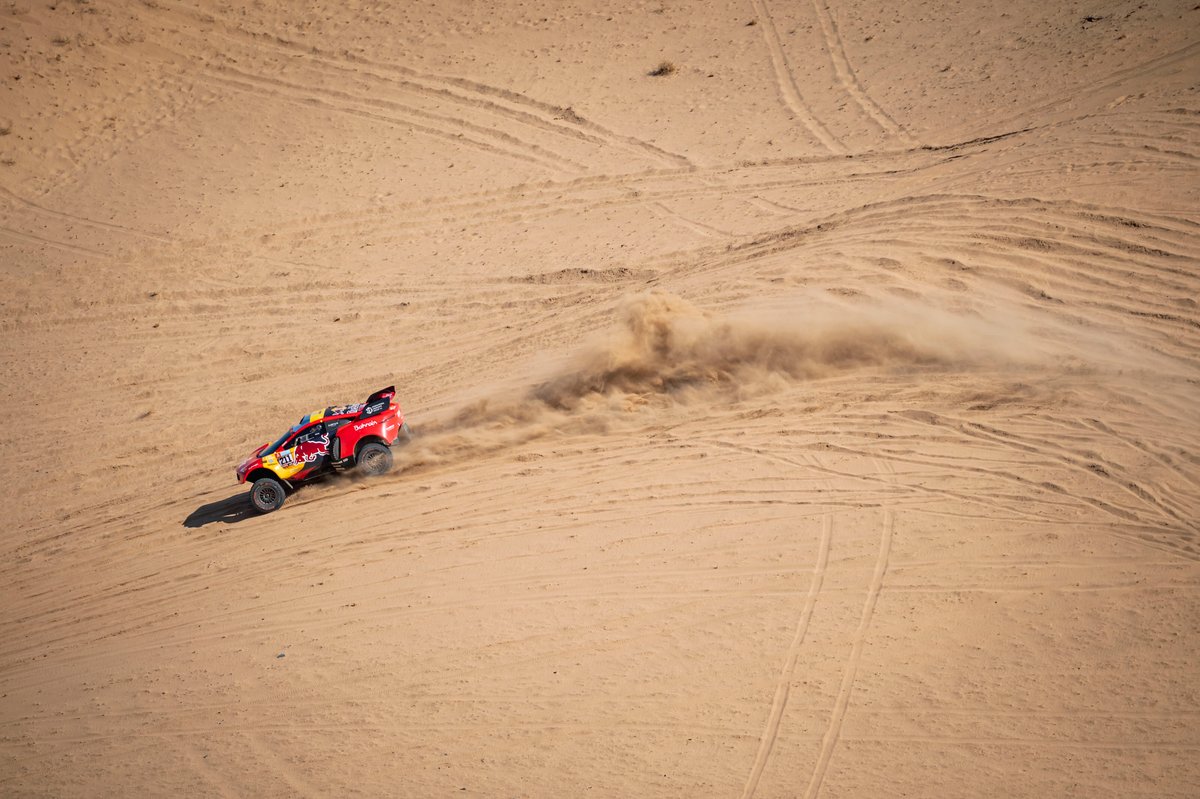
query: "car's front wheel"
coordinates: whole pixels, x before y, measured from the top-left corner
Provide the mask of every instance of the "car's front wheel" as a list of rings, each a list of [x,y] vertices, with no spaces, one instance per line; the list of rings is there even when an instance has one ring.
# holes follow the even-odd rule
[[[250,501],[253,508],[260,513],[266,513],[276,510],[282,506],[286,498],[284,486],[277,480],[265,477],[257,480],[253,483],[250,493]]]
[[[389,471],[393,464],[393,456],[391,450],[382,444],[373,442],[365,445],[361,448],[357,457],[357,464],[359,472],[366,476],[376,476],[381,475]]]

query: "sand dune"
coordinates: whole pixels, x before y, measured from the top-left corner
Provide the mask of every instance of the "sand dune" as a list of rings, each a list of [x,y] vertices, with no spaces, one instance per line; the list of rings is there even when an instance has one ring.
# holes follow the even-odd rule
[[[0,600],[0,792],[6,796],[215,795],[782,797],[1191,796],[1200,780],[1200,309],[1199,11],[1186,2],[1002,5],[837,2],[324,4],[77,1],[0,7],[0,388],[19,421],[11,444]],[[232,469],[251,450],[318,406],[353,401],[394,382],[417,435],[388,476],[305,487],[276,514],[253,516]]]

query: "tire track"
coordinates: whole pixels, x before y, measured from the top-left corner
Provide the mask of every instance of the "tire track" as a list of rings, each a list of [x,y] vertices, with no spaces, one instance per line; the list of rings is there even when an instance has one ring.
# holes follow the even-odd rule
[[[1051,113],[1057,108],[1068,105],[1077,106],[1081,101],[1092,98],[1105,92],[1116,89],[1128,81],[1146,76],[1192,58],[1200,54],[1200,42],[1195,42],[1186,46],[1130,67],[1118,70],[1087,85],[1043,100],[1006,117],[982,123],[992,130],[1005,130],[1039,115]],[[1081,116],[1070,117],[1072,121],[1090,118],[1089,113]],[[972,130],[986,134],[981,126]]]
[[[1147,507],[1185,526],[1194,526],[1194,522],[1188,518],[1186,509],[1174,507],[1174,503],[1155,496],[1130,479],[1118,477],[1111,474],[1120,470],[1119,465],[1097,458],[1089,458],[1079,453],[1037,445],[1018,435],[977,423],[926,412],[929,416],[908,415],[903,418],[944,429],[953,429],[961,435],[1016,451],[1041,455],[1088,475],[1099,477],[1128,493]]]
[[[655,201],[701,197],[719,197],[737,195],[739,191],[752,191],[764,188],[780,188],[828,184],[827,180],[799,178],[774,180],[738,187],[721,188],[706,185],[663,189],[636,189],[636,194],[626,190],[604,197],[551,198],[520,203],[501,204],[497,202],[470,203],[456,208],[430,206],[409,216],[405,215],[405,222],[388,226],[391,230],[414,229],[444,224],[448,214],[461,214],[454,218],[480,221],[517,222],[557,215],[608,208],[654,205]],[[729,239],[733,234],[704,225],[702,235]],[[336,223],[323,229],[354,226],[369,223],[369,218]],[[667,207],[666,213],[677,221],[693,225],[702,224],[683,219]],[[378,217],[397,216],[390,212],[374,212]],[[579,191],[588,191],[590,187],[584,187]],[[613,188],[620,188],[622,184],[618,183]]]
[[[1119,433],[1110,426],[1095,418],[1082,419],[1082,423],[1101,433],[1106,435],[1130,448],[1143,454],[1153,459],[1196,488],[1200,488],[1200,480],[1180,467],[1171,456],[1152,447],[1139,439],[1127,437]]]
[[[846,54],[844,44],[831,11],[824,0],[812,0],[812,4],[817,16],[828,53],[838,80],[857,104],[876,125],[887,134],[897,138],[907,146],[917,146],[917,141],[873,100],[868,96],[852,67]]]
[[[568,167],[577,172],[586,171],[586,166],[540,145],[527,142],[510,132],[474,123],[462,118],[440,114],[397,101],[371,96],[362,96],[346,91],[321,87],[313,83],[301,84],[278,78],[254,74],[234,68],[226,62],[215,67],[203,62],[198,66],[193,63],[195,59],[182,52],[170,51],[175,60],[188,65],[208,83],[242,91],[255,92],[258,85],[264,86],[265,90],[257,92],[270,99],[297,100],[303,105],[321,107],[348,115],[376,119],[414,128],[425,134],[476,147],[495,147],[495,151],[513,157],[521,157],[501,147],[480,142],[478,137],[490,138],[517,148],[518,152]],[[252,59],[262,51],[275,49],[265,42],[255,41],[256,49],[245,51],[247,59]],[[344,66],[341,71],[360,78],[370,74]],[[241,45],[241,41],[234,37],[217,34],[236,45]],[[477,138],[471,139],[458,132],[460,128],[474,134]],[[377,109],[374,113],[355,108],[355,104]],[[202,48],[209,42],[198,38],[197,47]],[[420,90],[417,95],[432,96],[430,90]],[[284,50],[290,56],[295,56],[295,50]],[[176,30],[181,39],[188,35]]]
[[[673,167],[692,168],[692,162],[684,156],[671,152],[638,138],[618,133],[578,115],[573,109],[560,107],[519,93],[468,79],[424,73],[412,68],[359,56],[339,58],[312,44],[289,40],[270,34],[253,32],[217,15],[200,12],[164,0],[146,5],[146,10],[164,15],[185,16],[208,27],[220,29],[219,36],[230,42],[251,45],[251,53],[271,51],[291,57],[303,57],[306,64],[360,76],[368,75],[387,82],[397,84],[417,94],[436,100],[446,100],[576,140],[596,142]],[[369,67],[391,75],[389,78],[362,68]]]
[[[372,215],[382,221],[393,218],[404,218],[386,225],[377,225],[372,229],[398,233],[445,225],[448,219],[464,222],[486,222],[513,223],[609,208],[653,207],[657,201],[728,195],[730,191],[708,186],[681,187],[672,189],[624,191],[601,197],[552,198],[502,205],[497,201],[470,202],[454,207],[439,207],[433,204],[410,215],[391,211],[367,212],[360,218],[333,222],[320,226],[325,231],[341,228],[350,231],[357,227],[370,224]],[[726,232],[680,216],[668,208],[658,210],[675,221],[706,237],[725,239],[746,236]],[[800,180],[770,181],[770,187],[802,185],[813,181]],[[396,238],[374,238],[375,244],[396,241]],[[241,234],[252,238],[255,233]]]
[[[867,634],[887,570],[895,522],[895,511],[887,507],[883,512],[883,521],[879,552],[858,628],[855,633],[854,641],[828,727],[823,737],[815,768],[804,794],[805,799],[816,799],[819,795],[833,752],[837,745],[841,729],[848,707]],[[883,467],[888,474],[893,474],[890,464],[884,463]]]
[[[447,218],[515,222],[582,209],[644,205],[652,201],[698,197],[716,197],[762,190],[851,184],[872,179],[889,179],[897,176],[897,171],[880,165],[879,170],[857,173],[848,177],[814,175],[801,177],[762,178],[728,185],[715,185],[705,182],[702,171],[681,169],[655,169],[625,174],[584,176],[565,180],[544,180],[483,192],[435,197],[420,203],[401,203],[365,210],[304,216],[301,220],[284,222],[270,227],[271,233],[306,234],[316,230],[351,229],[403,217],[403,222],[390,224],[388,229],[403,230],[445,225]],[[787,159],[755,166],[744,173],[781,169],[793,164],[822,165],[828,160],[822,159]],[[225,230],[219,237],[222,242],[231,237],[257,238],[264,228],[250,227]],[[937,162],[919,163],[903,170],[903,174],[913,174],[942,163],[940,158]],[[712,173],[724,173],[729,167],[712,167]],[[812,213],[799,209],[786,209],[789,214]],[[650,187],[654,181],[663,181],[667,186]],[[606,193],[596,197],[583,196],[590,192]],[[188,244],[204,244],[203,239]],[[756,198],[744,197],[750,203]]]
[[[324,90],[324,99],[319,93],[296,93],[297,85],[276,80],[249,76],[229,77],[215,71],[206,71],[199,78],[213,84],[274,100],[283,100],[305,108],[321,108],[350,116],[387,123],[450,142],[457,146],[468,146],[488,154],[505,156],[557,171],[566,167],[573,171],[583,171],[583,165],[544,150],[536,145],[530,145],[506,134],[493,134],[498,140],[523,145],[525,152],[512,150],[431,124],[436,116],[406,108],[388,101],[376,100],[362,100],[363,105],[377,110],[372,111],[326,98],[346,94],[332,90]],[[465,130],[473,126],[463,123]],[[272,85],[274,89],[263,89]]]
[[[22,197],[5,187],[0,186],[0,195],[5,197],[10,205],[14,207],[24,207],[34,214],[49,216],[71,224],[79,224],[123,235],[146,239],[165,244],[174,241],[169,237],[112,223],[96,220],[49,208]]]
[[[125,730],[108,734],[69,737],[55,736],[54,742],[64,744],[89,744],[125,738],[158,738],[179,744],[190,743],[187,739],[232,734],[241,735],[283,733],[344,733],[366,729],[381,735],[396,732],[397,726],[388,723],[361,721],[350,723],[296,723],[283,721],[272,724],[259,724],[252,726],[226,725],[153,731]],[[714,734],[733,739],[747,737],[744,733],[731,727],[689,724],[683,727],[677,724],[631,721],[599,722],[506,722],[506,728],[531,732],[550,730],[570,731],[583,733],[599,730],[661,731],[674,734],[683,731]],[[478,732],[478,725],[468,723],[405,723],[401,725],[405,732]],[[489,701],[497,701],[502,704],[516,704],[519,700],[506,698],[498,700],[472,695],[435,698],[439,703]],[[288,705],[293,707],[304,706],[321,710],[336,710],[339,705],[334,701],[303,702],[289,697]],[[344,701],[364,703],[379,698],[373,695],[356,695]],[[220,796],[238,797],[257,794],[227,788]],[[561,697],[566,700],[579,699],[577,694]],[[221,709],[236,707],[226,704],[215,706]],[[37,722],[43,719],[27,718],[24,722]],[[103,718],[112,718],[115,714],[104,714]],[[236,708],[245,708],[247,704],[239,703]],[[330,795],[324,791],[321,796]]]
[[[24,242],[63,250],[67,252],[110,260],[115,257],[110,254],[96,249],[68,243],[5,227],[0,227],[0,235],[7,235]]]
[[[1157,496],[1133,480],[1127,473],[1123,476],[1116,473],[1126,471],[1119,464],[1086,454],[1073,451],[1065,447],[1037,446],[1021,436],[977,423],[956,420],[962,432],[982,440],[989,441],[1021,451],[1034,452],[1054,459],[1084,473],[1099,476],[1118,488],[1127,492],[1152,509],[1185,525],[1196,526],[1190,511],[1166,496]]]
[[[830,512],[822,516],[822,533],[816,561],[807,595],[781,670],[766,725],[761,735],[754,763],[742,793],[743,799],[751,799],[756,791],[763,771],[772,753],[788,698],[798,658],[823,582],[828,562],[834,518]]]
[[[1039,738],[940,737],[936,736],[896,736],[857,736],[846,740],[858,743],[882,743],[929,744],[939,746],[967,746],[976,747],[999,746],[1042,748],[1073,748],[1102,751],[1119,750],[1151,750],[1170,749],[1186,751],[1200,751],[1200,744],[1163,741],[1075,741]]]
[[[420,87],[423,91],[446,96],[455,101],[542,127],[554,133],[590,140],[597,139],[614,148],[651,159],[669,167],[692,169],[695,164],[685,156],[665,149],[636,137],[619,133],[582,117],[572,108],[565,108],[532,98],[526,95],[469,79],[423,73],[398,65],[363,58],[346,63],[363,63],[379,69],[434,84],[434,87]],[[468,96],[461,96],[450,90],[448,85],[463,90]],[[499,99],[523,108],[513,109],[501,104]],[[568,124],[559,124],[557,120],[565,120]],[[334,63],[338,61],[326,58]]]
[[[1042,489],[1082,504],[1089,505],[1108,514],[1114,518],[1126,523],[1135,524],[1142,521],[1137,514],[1121,506],[1088,497],[1075,495],[1060,486],[1050,483],[1039,483],[1008,471],[970,466],[960,465],[957,470],[987,477],[993,477],[1019,486],[1025,489]],[[943,467],[946,465],[916,457],[903,457],[898,454],[888,454],[884,456],[891,461],[912,463],[926,466]],[[871,453],[845,446],[832,444],[824,444],[824,449],[871,458]]]
[[[482,137],[489,137],[539,157],[554,161],[581,171],[586,170],[586,165],[543,147],[523,140],[509,132],[476,124],[461,118],[432,112],[393,100],[362,96],[343,89],[334,89],[296,83],[277,76],[257,75],[240,70],[223,63],[217,69],[207,68],[206,72],[215,77],[223,78],[227,76],[253,85],[258,84],[265,88],[264,95],[271,96],[280,89],[291,93],[310,105],[315,101],[314,95],[325,97],[329,105],[337,109],[352,109],[356,104],[402,114],[400,121],[409,123],[408,117],[419,118],[432,126],[440,124],[447,137],[453,140],[462,139],[461,129]]]
[[[879,245],[879,237],[867,228],[922,215],[941,214],[936,233],[932,221],[921,229],[931,242],[943,247],[947,242],[944,217],[950,214],[966,215],[966,231],[984,231],[971,235],[959,235],[957,249],[976,252],[971,261],[989,254],[990,250],[980,250],[979,241],[985,240],[1013,251],[1049,249],[1056,264],[1069,257],[1077,258],[1114,275],[1129,276],[1130,263],[1149,270],[1153,276],[1166,275],[1193,283],[1195,278],[1181,262],[1190,256],[1121,238],[1074,230],[1096,207],[1016,201],[972,195],[917,195],[881,201],[850,208],[796,225],[784,226],[770,233],[744,237],[741,241],[720,251],[698,252],[677,268],[680,276],[694,277],[803,247],[818,247],[836,231],[838,246],[850,241]],[[1053,231],[1051,218],[1039,221],[1024,234],[1003,215],[1003,209],[1027,205],[1034,208],[1047,208],[1045,212],[1062,220],[1070,232]],[[987,234],[989,228],[1007,230],[1002,234]],[[997,265],[1007,271],[1006,260]],[[855,230],[838,230],[853,225]],[[1082,271],[1076,270],[1079,277],[1086,277]]]
[[[805,213],[811,213],[811,209],[804,209],[796,208],[772,201],[756,195],[746,198],[747,202],[771,214],[786,217],[799,215]]]
[[[649,205],[665,219],[678,224],[695,233],[707,238],[729,238],[731,234],[692,220],[673,210],[662,202],[653,202]]]
[[[195,634],[198,618],[168,626],[115,631],[95,639],[57,644],[51,648],[38,648],[34,654],[5,654],[7,676],[26,683],[28,688],[55,685],[56,677],[45,674],[40,660],[44,655],[65,666],[77,667],[111,655],[73,654],[84,649],[90,653],[97,642],[120,637],[122,657],[142,656],[163,650],[164,634],[181,635],[166,645],[181,648],[243,636],[261,635],[262,627],[252,622],[228,624],[213,632]],[[1200,592],[1199,584],[1174,583],[1150,585],[1131,582],[1123,583],[1065,586],[1057,582],[1022,586],[994,585],[888,585],[889,594],[960,596],[966,594],[1006,596],[1147,592],[1156,595]],[[544,591],[532,596],[495,598],[488,603],[497,608],[520,608],[525,612],[538,613],[540,608],[626,599],[632,595],[627,589],[596,592],[588,585],[575,590]],[[637,590],[636,599],[676,602],[667,611],[696,606],[710,600],[746,599],[746,590]],[[478,598],[441,603],[383,607],[372,613],[378,619],[413,619],[479,607]],[[314,622],[311,615],[293,620],[272,622],[271,631],[276,634],[337,629],[338,620]],[[754,590],[754,599],[792,603],[807,595],[799,591]],[[329,611],[329,604],[287,602],[283,608],[299,613],[318,614]],[[761,606],[706,619],[711,623],[763,613]],[[855,591],[849,588],[824,589],[824,596],[844,596]],[[657,633],[653,631],[628,638],[626,642],[643,639]],[[183,593],[173,599],[180,602],[195,594]],[[757,736],[762,747],[764,733]],[[778,722],[771,736],[777,735]],[[264,576],[273,573],[263,569]]]
[[[1139,710],[1095,710],[1091,709],[1035,710],[1001,710],[985,707],[928,707],[906,706],[904,707],[878,708],[874,711],[877,716],[893,715],[908,718],[915,715],[926,715],[950,717],[989,718],[1046,719],[1130,719],[1160,721],[1174,721],[1193,718],[1200,720],[1200,711],[1192,709],[1181,709],[1157,711]]]
[[[997,511],[1012,513],[1015,517],[1027,522],[1042,521],[996,501],[990,501],[976,494],[972,494],[917,484],[904,487],[911,491],[925,494],[932,498],[944,499],[948,498],[980,505],[989,508],[989,513],[993,514]],[[802,466],[801,462],[782,456],[755,449],[716,440],[697,439],[698,442],[706,443],[711,446],[766,458],[794,466]],[[883,478],[845,472],[819,465],[814,465],[810,467],[833,477],[853,479],[862,482],[892,484]],[[849,452],[866,457],[870,457],[869,453],[838,447],[842,451]],[[924,465],[943,465],[920,461]]]
[[[1105,529],[1108,535],[1193,562],[1200,561],[1200,556],[1188,550],[1164,541],[1156,535],[1165,531],[1178,534],[1178,529],[1145,524],[1138,515],[1129,510],[1097,499],[1073,494],[1066,489],[1053,483],[1045,482],[1038,483],[1007,471],[966,466],[959,466],[960,471],[995,477],[1036,490],[1047,491],[1073,501],[1077,505],[1081,504],[1093,507],[1113,517],[1115,527],[1118,522],[1131,530],[1143,529],[1143,534],[1115,529]],[[839,445],[827,444],[822,449],[867,457],[871,457],[871,453]],[[903,457],[889,453],[885,456],[888,460],[930,466],[941,465],[913,457]]]
[[[804,100],[796,84],[795,78],[788,65],[786,57],[772,17],[764,0],[751,0],[752,5],[764,37],[769,53],[778,89],[785,105],[814,137],[829,151],[840,155],[846,152],[845,146],[818,120]]]

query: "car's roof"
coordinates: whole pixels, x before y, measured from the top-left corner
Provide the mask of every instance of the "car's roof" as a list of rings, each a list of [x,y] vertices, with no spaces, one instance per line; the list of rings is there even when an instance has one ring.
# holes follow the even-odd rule
[[[327,419],[334,418],[339,418],[357,415],[365,405],[361,404],[334,406],[327,407],[323,410],[315,411],[304,416],[293,428],[294,431],[313,423]]]
[[[297,423],[289,428],[276,442],[276,446],[281,445],[285,440],[311,424],[328,419],[345,418],[357,415],[365,405],[360,403],[355,405],[330,406],[323,410],[315,411],[306,415]]]

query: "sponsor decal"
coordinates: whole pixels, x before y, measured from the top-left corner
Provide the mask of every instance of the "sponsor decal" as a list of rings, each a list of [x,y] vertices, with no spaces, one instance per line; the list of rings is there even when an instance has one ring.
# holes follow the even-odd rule
[[[303,442],[291,449],[279,454],[278,459],[279,465],[283,468],[288,468],[301,463],[311,463],[320,457],[328,453],[330,441],[328,434],[324,434],[319,437],[310,441]]]
[[[328,409],[327,416],[331,416],[344,415],[358,412],[363,408],[363,404],[355,404],[339,406],[333,406]]]
[[[355,431],[359,431],[376,425],[380,422],[377,418],[366,422],[354,424],[352,429]]]

